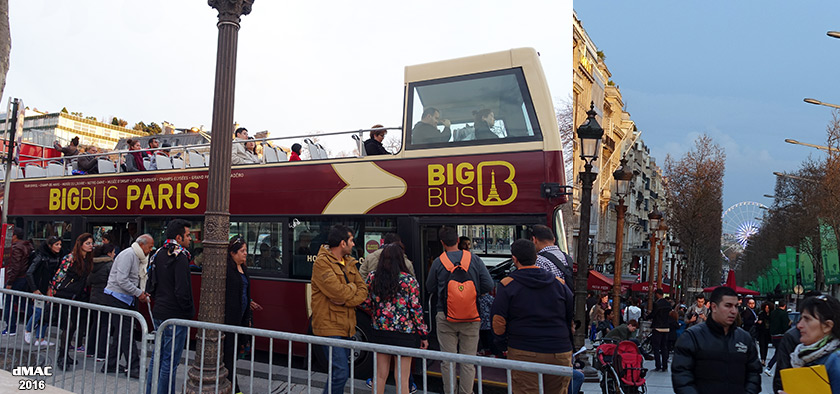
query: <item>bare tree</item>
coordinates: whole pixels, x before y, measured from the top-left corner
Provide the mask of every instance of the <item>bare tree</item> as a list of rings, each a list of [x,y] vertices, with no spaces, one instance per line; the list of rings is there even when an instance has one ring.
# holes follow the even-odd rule
[[[9,69],[10,62],[9,61],[11,46],[9,14],[9,0],[0,0],[0,95],[1,97],[5,87],[7,73]]]
[[[664,174],[667,201],[666,214],[666,222],[679,239],[682,247],[687,253],[687,282],[697,286],[703,286],[711,284],[720,277],[721,268],[720,241],[721,234],[722,198],[723,179],[725,168],[725,151],[706,134],[696,138],[694,148],[677,161],[670,156],[666,156]]]

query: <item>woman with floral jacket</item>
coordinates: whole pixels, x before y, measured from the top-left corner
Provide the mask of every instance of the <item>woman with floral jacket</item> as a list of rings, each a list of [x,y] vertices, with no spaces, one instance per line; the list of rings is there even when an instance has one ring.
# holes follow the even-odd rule
[[[409,274],[406,266],[402,247],[397,242],[385,246],[380,256],[379,262],[375,270],[369,273],[366,280],[369,290],[369,296],[362,305],[362,308],[371,312],[374,331],[372,341],[381,344],[426,349],[428,345],[427,335],[428,331],[422,317],[423,313],[420,297],[419,285],[414,277]],[[391,355],[377,353],[376,392],[383,393],[390,370]],[[401,357],[399,376],[403,394],[409,392],[409,381],[411,357]]]

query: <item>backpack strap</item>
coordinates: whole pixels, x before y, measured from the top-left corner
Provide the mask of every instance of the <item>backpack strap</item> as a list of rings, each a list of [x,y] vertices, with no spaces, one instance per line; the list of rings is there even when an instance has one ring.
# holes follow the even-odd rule
[[[543,251],[545,252],[540,252],[538,253],[539,255],[544,257],[550,261],[563,273],[564,269],[568,267],[564,264],[563,264],[557,256],[547,251]]]
[[[452,272],[455,268],[455,266],[448,257],[447,252],[444,251],[439,257],[442,264],[447,271]],[[471,259],[471,255],[469,251],[462,251],[462,256],[459,264],[464,271],[468,271],[470,265]]]

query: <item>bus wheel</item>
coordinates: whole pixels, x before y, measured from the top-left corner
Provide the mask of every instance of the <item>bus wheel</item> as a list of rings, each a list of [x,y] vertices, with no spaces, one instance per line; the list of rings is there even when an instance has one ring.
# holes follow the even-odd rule
[[[365,378],[373,376],[373,353],[365,351],[354,350],[353,359],[356,361],[354,365],[356,378]],[[373,331],[371,317],[366,313],[356,310],[356,334],[350,339],[361,342],[370,342],[371,338],[370,334]]]

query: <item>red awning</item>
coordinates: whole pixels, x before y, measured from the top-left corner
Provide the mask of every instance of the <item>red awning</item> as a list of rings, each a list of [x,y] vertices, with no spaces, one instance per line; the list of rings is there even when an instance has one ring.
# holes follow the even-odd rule
[[[649,290],[649,286],[648,282],[643,282],[641,283],[634,283],[631,288],[632,291],[639,292],[648,292]],[[664,283],[663,282],[662,287],[663,292],[668,293],[670,292],[670,287],[668,284]]]
[[[760,293],[756,291],[749,289],[737,286],[735,279],[735,274],[734,270],[730,270],[728,274],[726,283],[723,285],[734,289],[736,293],[743,295],[760,295]],[[702,289],[705,292],[711,292],[719,286],[713,286]]]
[[[602,274],[594,270],[590,270],[587,280],[587,290],[606,291],[610,291],[613,289],[614,281],[614,277]],[[628,290],[633,283],[632,281],[622,280],[621,283],[621,291],[624,292]]]

